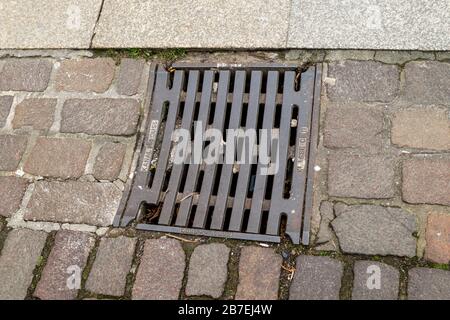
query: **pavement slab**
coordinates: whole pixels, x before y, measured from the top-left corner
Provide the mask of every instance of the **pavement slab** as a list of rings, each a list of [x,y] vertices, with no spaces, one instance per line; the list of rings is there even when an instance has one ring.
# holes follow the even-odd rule
[[[6,49],[61,48],[89,48],[96,21],[99,13],[102,0],[85,0],[81,1],[65,0],[2,0],[0,4],[0,44],[0,48]]]
[[[291,11],[287,47],[342,49],[359,49],[426,50],[450,50],[450,38],[447,33],[450,28],[450,3],[446,0],[425,1],[417,0],[323,0],[293,0]]]
[[[252,0],[246,1],[232,0],[228,1],[214,0],[176,0],[168,2],[164,0],[140,1],[105,0],[93,43],[96,48],[125,47],[143,47],[166,48],[180,47],[193,48],[280,48],[285,47],[289,19],[290,1],[284,0],[272,0],[264,1]]]
[[[447,35],[450,28],[450,3],[446,0],[425,1],[415,0],[401,0],[397,1],[383,0],[292,0],[244,1],[197,0],[181,1],[90,0],[75,2],[71,0],[37,0],[32,2],[25,0],[4,0],[0,5],[0,30],[5,30],[0,36],[0,49],[115,48],[133,48],[140,47],[163,48],[258,48],[373,49],[396,50],[450,50],[450,39]]]

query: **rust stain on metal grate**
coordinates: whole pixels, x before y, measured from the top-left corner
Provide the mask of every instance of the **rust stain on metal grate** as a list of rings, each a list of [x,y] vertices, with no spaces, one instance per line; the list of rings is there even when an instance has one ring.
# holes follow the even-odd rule
[[[279,242],[283,231],[296,244],[308,244],[311,212],[315,154],[318,132],[321,65],[312,66],[300,72],[296,66],[267,64],[243,66],[239,65],[205,65],[177,64],[170,72],[159,66],[151,72],[150,82],[151,105],[144,138],[140,146],[140,155],[132,183],[126,192],[114,224],[118,226],[127,226],[134,220],[137,229],[262,241]],[[232,143],[227,140],[227,130],[238,129],[246,130],[253,129],[258,133],[256,148],[269,144],[258,134],[264,130],[276,138],[276,149],[271,149],[271,156],[276,155],[276,167],[261,174],[273,162],[249,161],[224,161],[209,163],[195,161],[195,152],[191,152],[183,163],[174,161],[175,143],[173,132],[180,128],[191,132],[194,139],[199,132],[203,135],[212,127],[223,134],[222,148],[226,150]],[[242,148],[252,146],[245,139]]]

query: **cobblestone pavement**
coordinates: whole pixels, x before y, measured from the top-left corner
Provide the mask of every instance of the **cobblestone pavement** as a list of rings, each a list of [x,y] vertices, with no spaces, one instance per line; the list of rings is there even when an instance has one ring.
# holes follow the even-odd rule
[[[315,199],[312,230],[313,242],[309,247],[291,245],[286,239],[279,245],[240,241],[139,232],[132,228],[116,229],[111,226],[133,163],[134,147],[143,117],[149,111],[144,108],[149,63],[139,59],[100,57],[67,58],[55,56],[0,59],[0,299],[189,299],[193,298],[248,299],[450,299],[450,63],[448,55],[403,53],[388,55],[377,52],[314,53],[315,59],[325,62],[321,110],[321,131],[315,183]],[[206,55],[202,53],[189,55],[185,60],[259,60],[305,62],[305,52],[290,51],[286,53],[218,54]]]

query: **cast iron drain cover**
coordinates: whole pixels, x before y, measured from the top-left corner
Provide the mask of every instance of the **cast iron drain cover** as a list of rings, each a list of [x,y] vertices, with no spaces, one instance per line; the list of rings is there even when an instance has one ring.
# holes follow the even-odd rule
[[[282,235],[286,233],[294,244],[308,244],[312,203],[314,156],[317,144],[319,112],[321,65],[312,66],[300,72],[297,66],[268,64],[258,65],[210,65],[176,64],[167,71],[162,65],[152,69],[150,79],[151,107],[135,173],[115,220],[115,225],[124,227],[135,221],[136,229],[272,242],[280,242]]]

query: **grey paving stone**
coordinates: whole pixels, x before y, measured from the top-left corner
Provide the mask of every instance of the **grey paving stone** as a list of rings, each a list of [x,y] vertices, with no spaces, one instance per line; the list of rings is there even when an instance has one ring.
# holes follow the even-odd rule
[[[196,247],[190,259],[188,278],[186,289],[186,294],[190,296],[194,295],[199,296],[206,295],[215,298],[219,298],[222,294],[227,278],[228,271],[227,266],[230,250],[226,245],[214,243],[214,244],[201,245]]]
[[[96,179],[101,180],[113,180],[117,179],[121,171],[124,157],[126,152],[126,145],[118,143],[105,143],[100,150],[95,162],[93,175]]]
[[[408,101],[415,104],[433,105],[433,104],[450,106],[450,63],[446,62],[428,61],[409,62],[405,67],[404,71],[405,77],[405,96]],[[450,12],[450,3],[449,5],[448,12]]]
[[[109,58],[97,58],[93,59],[72,59],[64,60],[58,69],[55,80],[55,88],[59,91],[82,92],[90,92],[103,93],[108,89],[112,82],[115,72],[115,63],[113,59]]]
[[[117,92],[122,95],[131,96],[137,94],[141,82],[143,71],[145,64],[145,60],[141,59],[122,59],[120,66],[118,79],[117,84]]]
[[[184,275],[185,263],[185,254],[179,241],[172,239],[152,239],[145,242],[144,252],[141,258],[141,262],[138,271],[132,292],[132,298],[135,300],[174,300],[178,299]]]
[[[91,147],[91,143],[85,140],[68,138],[53,138],[39,137],[37,141],[26,161],[24,167],[24,171],[37,176],[66,178],[78,178],[84,174],[86,164]]]
[[[424,203],[433,204],[450,205],[450,195],[448,183],[450,180],[450,159],[441,158],[415,158],[405,161],[403,165],[402,194],[403,200],[409,203]]]
[[[49,59],[26,58],[19,59],[8,59],[3,67],[0,71],[0,91],[38,91],[36,92],[44,91],[48,86],[53,63]]]
[[[287,47],[317,48],[368,49],[416,50],[450,50],[450,40],[447,36],[450,25],[450,10],[448,1],[442,0],[424,2],[405,0],[392,1],[386,0],[373,1],[369,0],[348,0],[344,1],[328,0],[311,1],[307,0],[293,0],[292,6]]]
[[[440,213],[438,209],[434,212],[431,212],[428,216],[426,230],[426,239],[425,258],[436,263],[446,264],[450,264],[450,214]]]
[[[372,255],[390,255],[412,257],[416,255],[416,239],[412,234],[417,231],[417,225],[415,216],[399,208],[378,206],[374,205],[354,205],[348,207],[340,213],[336,219],[332,222],[332,226],[339,240],[342,251],[349,253]]]
[[[131,135],[135,133],[139,117],[139,101],[131,99],[70,99],[65,102],[63,107],[61,125],[61,132],[68,133],[83,133],[95,135]]]
[[[290,3],[284,0],[272,0],[263,2],[255,0],[246,1],[232,0],[226,2],[214,0],[171,1],[157,0],[146,2],[108,0],[105,1],[93,44],[94,47],[157,47],[161,48],[176,47],[209,48],[215,47],[226,48],[278,48],[286,46],[286,38],[288,26]]]
[[[35,189],[28,205],[28,209],[24,216],[25,220],[30,220],[74,223],[101,226],[107,226],[111,225],[122,195],[122,193],[113,183],[68,182],[45,181],[37,181],[35,187]]]
[[[395,268],[386,264],[373,261],[356,261],[354,267],[354,278],[352,296],[352,300],[398,300],[399,282],[399,271]]]
[[[444,109],[420,108],[414,108],[396,112],[392,120],[392,126],[391,137],[392,143],[401,147],[405,147],[436,150],[450,150],[450,115],[448,111]]]
[[[16,170],[25,151],[28,139],[26,136],[10,135],[0,135],[0,171],[14,171]]]
[[[57,99],[31,98],[32,99],[27,99],[18,104],[15,109],[15,113],[12,125],[14,129],[25,127],[31,127],[36,130],[49,130],[53,123],[55,110],[57,102]]]
[[[375,52],[374,60],[380,61],[384,63],[395,64],[403,64],[410,61],[422,59],[434,60],[434,52],[409,51],[389,51],[381,50]]]
[[[310,256],[300,255],[296,261],[296,271],[290,287],[289,298],[291,300],[339,300],[339,296],[343,271],[343,264],[339,261],[328,257],[314,256]]]
[[[136,241],[135,239],[124,237],[122,236],[117,238],[103,238],[100,243],[95,260],[86,283],[85,288],[90,291],[95,293],[113,296],[121,296],[124,294],[126,283],[126,279],[131,267]]]
[[[328,96],[332,101],[336,101],[348,103],[353,101],[358,102],[389,102],[395,99],[399,92],[400,80],[399,66],[383,64],[379,62],[371,61],[345,61],[343,62],[333,63],[329,65],[328,73],[328,77],[334,79],[334,83],[328,83],[327,88]]]
[[[383,113],[380,109],[367,106],[347,106],[343,107],[333,106],[329,106],[325,117],[324,138],[324,146],[334,148],[359,148],[365,151],[372,152],[378,152],[382,150],[383,140],[381,133],[383,129]]]
[[[329,195],[339,197],[349,197],[373,199],[390,198],[395,195],[395,186],[394,182],[395,166],[395,160],[390,157],[382,155],[366,156],[345,154],[341,152],[336,152],[329,155],[328,180],[328,191]]]
[[[13,100],[13,96],[0,96],[0,128],[2,128],[6,123],[7,117],[8,117]]]
[[[351,50],[345,49],[347,50],[328,50],[326,53],[325,60],[328,61],[333,61],[354,60],[358,60],[362,61],[369,60],[373,60],[375,55],[375,51],[367,50]]]
[[[102,1],[100,0],[86,0],[82,1],[64,0],[36,0],[34,1],[3,1],[0,5],[0,30],[2,30],[2,35],[0,38],[0,47],[12,49],[49,48],[89,48],[90,42]]]
[[[274,300],[278,299],[279,281],[282,261],[282,257],[275,253],[273,249],[251,246],[242,248],[241,252],[239,266],[239,282],[236,294],[234,299],[241,300]]]
[[[0,193],[1,197],[0,204],[0,216],[9,217],[16,212],[19,208],[26,189],[29,182],[25,179],[14,177],[6,176],[8,177],[0,177]]]
[[[334,218],[333,203],[328,201],[323,201],[320,206],[320,212],[321,218],[320,223],[319,230],[316,237],[316,244],[322,244],[332,240],[333,234],[330,223]]]
[[[450,271],[426,268],[412,268],[408,274],[408,300],[450,300]]]
[[[28,288],[32,282],[33,276],[33,271],[39,262],[39,258],[44,247],[47,236],[44,232],[25,229],[16,229],[9,232],[1,252],[0,261],[0,300],[20,300],[26,297]]]
[[[54,245],[51,251],[33,296],[35,296],[43,300],[71,300],[76,298],[78,291],[77,284],[74,278],[81,277],[90,252],[95,244],[95,238],[91,235],[86,233],[64,230],[60,230],[56,235]]]

